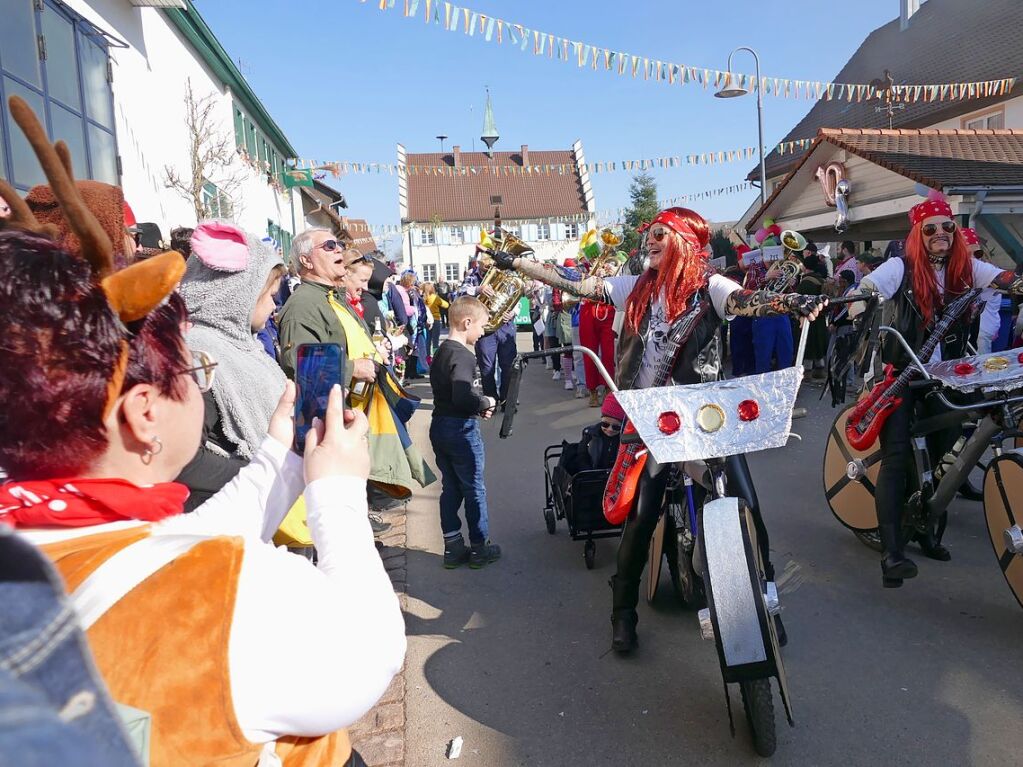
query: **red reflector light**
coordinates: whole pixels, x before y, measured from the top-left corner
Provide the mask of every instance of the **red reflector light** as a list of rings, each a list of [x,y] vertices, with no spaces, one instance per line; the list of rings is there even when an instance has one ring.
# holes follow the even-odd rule
[[[757,419],[760,414],[759,404],[756,400],[748,399],[739,403],[738,408],[738,415],[741,421],[751,421]]]
[[[963,362],[955,365],[953,369],[955,374],[959,376],[965,376],[970,375],[976,372],[976,367],[970,363]]]
[[[681,419],[677,412],[671,411],[662,412],[658,417],[657,422],[658,429],[665,435],[672,435],[679,431],[681,424]]]

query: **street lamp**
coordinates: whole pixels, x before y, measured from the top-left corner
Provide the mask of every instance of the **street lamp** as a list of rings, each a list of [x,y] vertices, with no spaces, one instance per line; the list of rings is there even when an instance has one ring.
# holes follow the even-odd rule
[[[751,47],[742,46],[732,51],[728,56],[727,71],[732,73],[732,57],[736,52],[745,51],[751,53],[755,61],[755,67],[757,102],[758,132],[758,144],[760,171],[760,188],[761,206],[766,202],[766,178],[764,152],[763,125],[762,85],[759,56]],[[750,91],[746,88],[741,87],[736,83],[729,83],[713,95],[718,98],[732,98],[747,95]]]

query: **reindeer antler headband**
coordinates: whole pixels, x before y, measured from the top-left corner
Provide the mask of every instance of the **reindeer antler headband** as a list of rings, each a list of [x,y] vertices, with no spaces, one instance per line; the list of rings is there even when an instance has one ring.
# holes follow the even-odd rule
[[[70,228],[80,241],[82,257],[91,265],[94,281],[103,291],[111,308],[123,323],[134,322],[145,317],[172,293],[184,274],[185,264],[181,254],[169,251],[115,272],[112,245],[109,237],[83,200],[75,184],[70,153],[63,140],[50,145],[44,129],[34,112],[22,98],[12,95],[8,100],[11,115],[32,146]],[[14,228],[54,240],[58,234],[54,226],[40,224],[21,196],[7,183],[0,178],[0,193],[10,204],[12,215],[0,223],[3,228]],[[121,352],[109,379],[105,416],[120,393],[128,361],[128,344],[124,340]]]

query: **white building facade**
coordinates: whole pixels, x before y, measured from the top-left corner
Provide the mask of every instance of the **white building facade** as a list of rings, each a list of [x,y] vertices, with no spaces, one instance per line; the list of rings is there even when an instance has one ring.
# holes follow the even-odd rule
[[[233,218],[243,229],[274,238],[286,253],[293,235],[304,227],[301,202],[296,190],[284,188],[286,162],[297,154],[189,0],[3,0],[4,18],[0,25],[0,95],[5,103],[0,119],[0,174],[22,192],[46,180],[6,108],[6,98],[13,94],[23,96],[42,118],[52,139],[65,139],[71,150],[77,176],[120,185],[139,222],[157,222],[165,239],[174,226],[194,226],[197,218],[192,202],[166,186],[168,168],[190,179],[190,137],[186,125],[186,91],[189,85],[196,99],[212,98],[211,125],[237,149],[228,167],[213,169],[203,188],[209,215]],[[217,182],[231,178],[231,189],[218,188]]]

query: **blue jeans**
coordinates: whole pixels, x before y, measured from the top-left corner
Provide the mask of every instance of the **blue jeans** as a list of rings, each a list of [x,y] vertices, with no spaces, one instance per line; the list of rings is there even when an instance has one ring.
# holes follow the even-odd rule
[[[76,625],[76,614],[69,608],[59,577],[49,563],[33,546],[0,523],[0,709],[0,764],[35,766],[62,764],[80,767],[136,767],[139,763],[95,666],[82,631]]]
[[[441,476],[442,488],[439,501],[441,524],[445,539],[460,537],[462,523],[458,513],[460,506],[464,503],[470,543],[477,544],[485,542],[489,536],[486,492],[484,484],[484,445],[477,418],[460,418],[434,415],[430,428],[430,439]]]
[[[511,374],[512,365],[517,352],[516,343],[516,327],[513,321],[504,324],[493,333],[481,338],[476,342],[475,349],[482,380],[482,387],[485,394],[503,402],[506,398]],[[497,367],[500,367],[500,392],[499,394],[495,374]]]
[[[430,332],[430,337],[431,357],[436,355],[437,352],[441,343],[441,333],[442,327],[440,319],[435,319]]]
[[[753,319],[753,339],[755,366],[755,372],[759,374],[789,367],[794,363],[794,349],[791,322],[788,316],[773,316]],[[776,364],[772,367],[772,356],[777,358]]]

